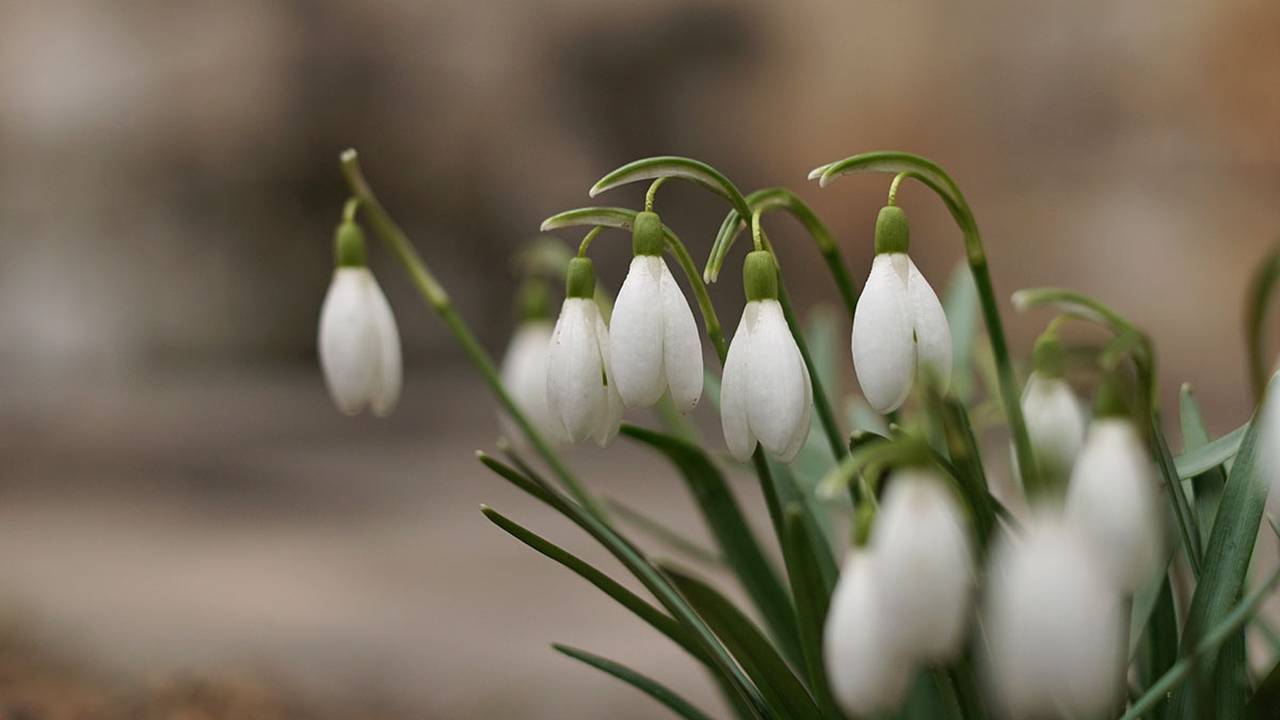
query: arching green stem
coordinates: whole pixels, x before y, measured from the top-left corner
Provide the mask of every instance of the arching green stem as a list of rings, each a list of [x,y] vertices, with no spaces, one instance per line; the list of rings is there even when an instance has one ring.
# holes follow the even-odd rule
[[[650,186],[646,193],[645,202],[645,212],[652,212],[654,208],[656,200],[656,194],[658,190],[667,180],[669,176],[663,176],[657,178]]]
[[[813,211],[791,191],[785,188],[776,187],[762,189],[747,195],[745,200],[752,211],[760,210],[762,215],[777,210],[787,212],[803,226],[817,247],[835,283],[851,319],[855,312],[858,294],[848,272],[842,255],[830,232]],[[703,277],[709,282],[715,281],[736,238],[746,224],[738,210],[731,209],[722,224],[704,270]]]
[[[1001,397],[1024,481],[1028,486],[1039,487],[1039,474],[1020,404],[1020,388],[1016,380],[987,260],[976,221],[957,185],[939,166],[924,158],[903,152],[885,151],[858,155],[815,169],[809,178],[819,178],[822,187],[839,175],[862,172],[882,172],[900,174],[920,181],[936,193],[943,201],[963,235],[966,257],[977,288],[997,371]]]
[[[604,227],[602,226],[596,226],[587,232],[579,246],[578,257],[586,257],[588,249],[596,237],[603,231]]]
[[[1248,295],[1249,300],[1246,310],[1246,335],[1251,386],[1253,391],[1255,402],[1261,401],[1268,377],[1266,319],[1272,296],[1280,279],[1280,248],[1273,248],[1255,272],[1250,283]]]
[[[455,336],[469,358],[476,366],[503,408],[517,425],[533,447],[549,466],[566,490],[594,516],[602,519],[606,517],[602,508],[592,495],[574,476],[556,452],[535,428],[514,401],[501,381],[497,368],[468,326],[457,313],[446,291],[436,279],[402,230],[383,207],[362,173],[356,151],[349,148],[340,155],[342,172],[351,192],[359,202],[363,217],[401,262],[427,304],[438,314]]]
[[[902,181],[910,175],[907,172],[897,173],[891,182],[888,193],[886,205],[895,207],[898,191]]]

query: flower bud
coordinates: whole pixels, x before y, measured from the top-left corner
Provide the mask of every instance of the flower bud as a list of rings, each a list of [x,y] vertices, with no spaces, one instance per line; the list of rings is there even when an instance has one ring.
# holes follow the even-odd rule
[[[776,266],[766,250],[749,253],[744,271],[744,286],[748,300],[727,354],[721,388],[721,416],[725,440],[731,455],[741,461],[749,460],[758,442],[774,458],[784,462],[794,459],[809,432],[813,398],[808,369],[787,324],[780,304],[776,298]],[[772,286],[773,297],[768,296]]]
[[[970,614],[974,581],[974,555],[964,513],[951,489],[935,471],[907,468],[893,474],[872,529],[870,545],[878,560],[876,588],[885,625],[894,629],[895,642],[908,659],[944,664],[960,651]]]
[[[984,611],[985,626],[990,651],[987,670],[993,690],[1009,717],[1101,717],[1118,702],[1124,679],[1126,642],[1123,604],[1098,557],[1076,527],[1055,516],[1035,517],[1023,536],[1002,535],[994,548]]]
[[[1066,504],[1067,517],[1094,546],[1117,586],[1124,591],[1131,592],[1151,577],[1163,553],[1164,536],[1159,493],[1151,459],[1137,430],[1126,417],[1102,417],[1094,420],[1088,431],[1083,448],[1071,475]]]
[[[892,206],[883,209],[877,221],[876,236],[877,253],[855,312],[851,345],[856,374],[868,403],[880,413],[896,410],[907,398],[919,372],[933,372],[944,393],[949,385],[952,366],[952,345],[949,325],[936,294],[907,254],[908,234],[905,216],[900,209]]]
[[[645,406],[655,404],[668,389],[677,408],[686,413],[696,407],[701,395],[703,383],[703,359],[701,341],[690,307],[661,255],[663,241],[661,221],[654,212],[638,213],[633,230],[633,246],[636,252],[614,306],[609,335],[611,366],[619,395],[626,406]]]
[[[912,672],[911,663],[899,654],[890,634],[900,629],[888,623],[876,591],[878,560],[868,553],[851,549],[844,562],[840,576],[832,596],[824,630],[823,652],[826,670],[832,693],[846,712],[852,716],[863,717],[894,710],[902,703]]]
[[[1062,485],[1070,475],[1083,443],[1087,419],[1083,406],[1065,379],[1043,374],[1038,370],[1031,374],[1024,389],[1021,402],[1025,422],[1041,476],[1054,485]]]

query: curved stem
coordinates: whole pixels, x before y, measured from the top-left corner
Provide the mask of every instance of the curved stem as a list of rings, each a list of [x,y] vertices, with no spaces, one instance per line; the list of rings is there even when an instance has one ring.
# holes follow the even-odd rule
[[[359,197],[351,197],[345,202],[342,214],[343,220],[347,222],[354,222],[361,202]]]
[[[447,293],[436,279],[402,230],[383,207],[362,173],[356,151],[350,148],[340,155],[342,173],[352,193],[359,201],[364,211],[364,216],[375,232],[397,256],[427,304],[437,313],[456,337],[471,361],[475,364],[501,405],[552,470],[568,492],[594,516],[603,519],[605,515],[602,507],[574,476],[556,452],[534,427],[512,398],[502,383],[497,368],[465,322],[456,312]]]
[[[578,257],[586,257],[589,247],[596,237],[603,231],[604,227],[602,226],[596,226],[587,232],[579,246]]]
[[[668,178],[668,176],[657,177],[646,192],[645,203],[645,212],[652,212],[655,204],[657,191]]]
[[[1251,385],[1255,401],[1260,403],[1268,378],[1268,363],[1265,356],[1267,349],[1265,321],[1271,298],[1280,277],[1280,247],[1272,250],[1256,271],[1250,283],[1248,296],[1249,303],[1246,309],[1246,336]]]
[[[858,155],[814,170],[824,186],[831,179],[845,173],[866,171],[891,172],[917,179],[940,196],[963,235],[967,262],[975,281],[997,371],[1001,398],[1025,483],[1033,487],[1039,487],[1040,477],[1020,403],[1020,389],[1016,380],[985,252],[975,218],[957,185],[939,166],[929,160],[907,153],[888,151]]]
[[[761,216],[762,212],[759,208],[753,211],[751,218],[751,225],[754,250],[763,250],[765,242],[761,225]]]
[[[900,172],[895,176],[891,182],[888,193],[887,202],[887,206],[895,206],[898,191],[901,183],[909,174],[905,172]]]

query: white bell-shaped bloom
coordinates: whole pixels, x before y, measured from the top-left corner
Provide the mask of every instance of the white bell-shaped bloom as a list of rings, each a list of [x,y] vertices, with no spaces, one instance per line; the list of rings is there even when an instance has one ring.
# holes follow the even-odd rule
[[[869,553],[853,550],[847,555],[832,596],[824,630],[823,650],[826,670],[832,693],[845,711],[853,716],[864,717],[895,710],[902,702],[912,675],[912,664],[899,653],[893,635],[902,629],[888,622],[875,587],[878,582],[879,560]]]
[[[812,389],[807,367],[786,322],[779,302],[773,298],[747,302],[727,354],[721,389],[721,417],[726,444],[731,455],[739,461],[749,460],[758,442],[770,456],[785,463],[794,458],[808,436],[812,409]]]
[[[384,416],[390,413],[398,400],[402,383],[402,364],[400,342],[395,320],[387,300],[369,269],[363,266],[341,266],[336,269],[322,306],[318,334],[319,357],[330,393],[337,407],[346,414],[355,415],[368,406],[375,415]]]
[[[554,325],[548,320],[536,319],[522,322],[518,327],[503,358],[501,366],[501,380],[516,405],[538,432],[552,442],[563,440],[564,435],[563,425],[553,419],[547,402],[548,356]],[[523,441],[523,434],[504,412],[500,417],[504,435],[518,444]]]
[[[991,654],[987,659],[992,687],[1009,717],[1102,717],[1115,706],[1123,686],[1126,644],[1123,603],[1098,556],[1076,527],[1058,517],[1036,517],[1022,536],[1001,535],[994,550],[984,610],[984,624]]]
[[[1102,417],[1094,420],[1088,431],[1083,448],[1072,473],[1066,501],[1066,515],[1095,546],[1118,587],[1130,593],[1150,577],[1163,554],[1164,537],[1159,492],[1151,459],[1136,428],[1129,420],[1117,417]]]
[[[860,385],[868,403],[880,413],[896,410],[908,397],[918,372],[925,370],[933,373],[944,391],[949,385],[952,368],[952,344],[949,326],[942,307],[932,288],[905,252],[878,253],[873,261],[869,277],[857,304],[853,326],[851,344],[854,366]]]
[[[566,437],[577,443],[591,436],[600,446],[608,445],[619,429],[623,406],[611,376],[608,345],[608,330],[594,300],[589,297],[566,297],[550,341],[546,389],[548,408],[554,423],[558,421]]]
[[[876,588],[885,625],[893,629],[902,652],[913,660],[941,663],[953,658],[961,648],[971,612],[974,583],[974,552],[964,513],[951,489],[935,471],[905,468],[895,473],[889,485],[872,529],[870,545],[878,560]]]
[[[658,255],[636,255],[618,294],[611,318],[609,340],[611,365],[618,392],[626,406],[645,406],[655,404],[668,388],[677,408],[685,414],[697,406],[703,387],[703,357],[700,337],[690,307],[663,258]]]
[[[1065,379],[1033,372],[1028,379],[1021,401],[1025,422],[1037,463],[1043,473],[1058,478],[1068,478],[1083,445],[1087,421],[1087,413],[1080,400]]]

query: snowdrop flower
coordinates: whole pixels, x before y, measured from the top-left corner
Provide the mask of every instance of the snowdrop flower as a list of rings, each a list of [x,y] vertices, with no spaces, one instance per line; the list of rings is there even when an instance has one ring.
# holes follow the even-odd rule
[[[865,551],[851,550],[845,560],[832,596],[824,630],[823,652],[830,685],[834,695],[844,710],[852,716],[863,717],[895,710],[903,701],[911,675],[911,664],[897,652],[891,633],[899,629],[887,622],[875,588],[881,567],[875,557]]]
[[[877,221],[875,235],[876,251],[869,277],[857,305],[851,339],[853,360],[860,385],[869,404],[879,412],[888,413],[898,408],[907,398],[919,372],[925,370],[934,374],[944,392],[948,387],[952,368],[952,342],[948,323],[937,296],[908,255],[908,226],[902,210],[894,205],[881,208]]]
[[[1081,402],[1063,377],[1062,348],[1054,333],[1048,332],[1037,341],[1033,354],[1034,370],[1028,379],[1021,401],[1026,426],[1042,477],[1060,483],[1068,478],[1083,444],[1087,420],[1087,416]]]
[[[748,254],[744,268],[744,286],[747,302],[726,357],[721,392],[721,417],[725,439],[731,456],[742,462],[750,458],[758,442],[775,459],[787,463],[795,457],[808,435],[812,406],[812,389],[807,367],[786,323],[778,298],[776,265],[770,252],[758,250]]]
[[[942,663],[954,657],[961,647],[970,613],[974,580],[974,554],[963,511],[945,480],[934,471],[905,467],[895,473],[887,489],[871,532],[870,545],[878,560],[876,589],[885,626],[894,629],[901,652],[913,660]]]
[[[985,610],[985,624],[990,650],[988,669],[993,689],[1010,717],[1102,717],[1119,699],[1124,678],[1125,624],[1122,601],[1099,558],[1078,529],[1055,515],[1035,517],[1022,537],[1002,534],[994,551]]]
[[[541,283],[529,283],[522,290],[519,298],[522,319],[513,336],[501,364],[501,380],[514,402],[537,431],[553,442],[563,440],[563,426],[553,420],[547,401],[548,354],[554,326],[547,315],[546,287]],[[505,436],[517,443],[525,441],[523,434],[511,419],[504,412],[499,419]]]
[[[595,284],[594,270],[588,257],[576,257],[570,261],[565,299],[550,342],[546,390],[548,407],[553,423],[559,423],[566,437],[576,442],[592,437],[601,447],[607,445],[618,432],[623,408],[609,365],[608,330],[593,297]]]
[[[626,406],[647,406],[656,403],[668,388],[678,409],[686,414],[696,406],[701,396],[703,381],[703,358],[700,337],[690,308],[662,256],[664,242],[662,221],[655,212],[641,212],[636,217],[633,227],[633,260],[616,299],[610,325],[609,342],[611,365],[618,392]]]
[[[354,221],[346,220],[338,228],[335,240],[336,269],[322,306],[318,332],[319,358],[331,396],[339,409],[349,415],[356,415],[368,406],[375,416],[387,416],[397,403],[402,385],[402,366],[400,342],[396,323],[390,307],[376,280],[366,265],[363,233]]]
[[[1083,448],[1072,473],[1067,494],[1066,511],[1068,518],[1097,549],[1115,583],[1124,591],[1131,592],[1151,577],[1163,553],[1163,529],[1159,495],[1151,459],[1135,426],[1125,415],[1113,377],[1109,377],[1100,389],[1098,414],[1088,431]]]

